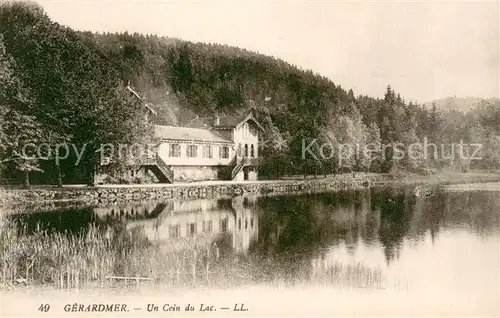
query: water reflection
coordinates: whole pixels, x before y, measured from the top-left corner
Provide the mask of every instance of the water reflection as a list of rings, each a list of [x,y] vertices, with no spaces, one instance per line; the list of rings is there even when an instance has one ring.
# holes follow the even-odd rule
[[[94,208],[94,212],[97,217],[102,228],[105,228],[105,237],[109,238],[116,234],[117,230],[116,224],[123,222],[127,232],[140,232],[149,242],[161,245],[171,250],[185,248],[187,244],[198,244],[202,243],[211,244],[215,243],[218,251],[226,240],[231,241],[230,248],[236,253],[247,253],[251,243],[258,238],[258,216],[255,208],[256,196],[246,196],[232,199],[210,199],[190,201],[184,201],[176,200],[164,202],[151,202],[147,203],[111,206]]]
[[[406,289],[427,283],[436,284],[443,277],[438,264],[448,264],[446,270],[454,274],[443,281],[442,288],[456,285],[471,288],[470,279],[491,284],[491,278],[497,277],[498,241],[500,230],[500,197],[497,192],[479,192],[448,193],[435,189],[435,195],[429,198],[416,197],[412,188],[377,188],[345,192],[275,197],[242,196],[231,199],[211,199],[191,201],[169,201],[136,203],[88,208],[75,211],[59,211],[13,216],[27,236],[37,228],[52,233],[68,231],[68,235],[85,234],[86,228],[96,226],[104,238],[113,242],[118,255],[133,244],[143,250],[149,263],[164,257],[146,270],[146,264],[139,262],[114,268],[115,274],[147,276],[153,269],[158,273],[168,273],[167,282],[182,281],[190,271],[192,281],[208,283],[227,279],[231,285],[278,282],[290,285],[302,282],[328,284],[356,287],[387,288],[393,286]],[[480,274],[476,269],[479,264],[483,264]],[[184,263],[191,254],[191,264]],[[467,251],[467,257],[463,258],[463,251]],[[473,285],[479,291],[481,287]]]

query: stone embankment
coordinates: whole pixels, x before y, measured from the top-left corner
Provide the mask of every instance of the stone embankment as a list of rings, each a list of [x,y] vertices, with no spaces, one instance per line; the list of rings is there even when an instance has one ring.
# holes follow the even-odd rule
[[[55,187],[26,189],[12,188],[0,189],[0,204],[28,202],[32,203],[51,202],[75,202],[93,204],[122,201],[133,201],[175,199],[185,200],[209,198],[242,196],[246,194],[265,195],[330,191],[335,191],[349,189],[356,189],[370,186],[375,181],[370,178],[358,178],[349,180],[327,180],[279,181],[235,183],[231,182],[210,184],[197,183],[159,186],[111,186],[101,187],[59,188]]]

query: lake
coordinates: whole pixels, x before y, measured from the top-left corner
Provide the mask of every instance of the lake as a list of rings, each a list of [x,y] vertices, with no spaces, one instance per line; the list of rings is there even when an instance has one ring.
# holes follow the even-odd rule
[[[255,314],[275,315],[281,313],[362,315],[405,314],[499,315],[500,191],[483,191],[462,186],[451,191],[438,187],[433,188],[432,195],[426,198],[416,197],[412,187],[379,187],[355,191],[272,197],[243,196],[230,199],[148,202],[13,215],[8,218],[18,236],[28,240],[23,246],[39,244],[29,240],[34,236],[47,249],[64,249],[68,243],[77,246],[56,259],[66,259],[56,266],[49,261],[51,254],[39,258],[25,273],[34,281],[65,289],[84,288],[98,282],[102,290],[129,291],[126,297],[142,292],[158,297],[158,292],[185,297],[207,290],[214,296],[204,296],[207,301],[217,297],[228,300],[228,290],[253,306]],[[66,268],[66,272],[52,274],[53,267]],[[63,247],[50,241],[69,240]],[[96,295],[101,292],[94,286],[90,295]],[[24,273],[26,269],[20,266],[19,272]]]

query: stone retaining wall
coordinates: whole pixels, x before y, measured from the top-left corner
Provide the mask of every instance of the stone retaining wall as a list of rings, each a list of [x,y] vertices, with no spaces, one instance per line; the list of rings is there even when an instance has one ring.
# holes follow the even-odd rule
[[[49,201],[51,202],[74,201],[89,203],[101,203],[123,201],[134,201],[168,199],[192,199],[239,196],[246,193],[266,195],[272,193],[302,193],[322,191],[331,191],[360,188],[368,186],[374,181],[367,178],[362,179],[342,180],[329,181],[321,180],[287,181],[281,181],[261,183],[229,183],[209,185],[197,184],[179,184],[178,186],[152,187],[97,187],[75,188],[44,188],[22,189],[0,189],[0,204],[12,203]]]

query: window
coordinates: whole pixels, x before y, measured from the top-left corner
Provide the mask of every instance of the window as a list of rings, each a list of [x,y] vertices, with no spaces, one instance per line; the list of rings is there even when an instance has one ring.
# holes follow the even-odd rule
[[[244,157],[248,157],[248,144],[245,144],[244,151]]]
[[[251,146],[251,157],[254,158],[255,156],[255,151],[253,143]]]
[[[203,148],[203,158],[213,158],[213,149],[211,145],[204,145]]]
[[[249,229],[248,228],[248,221],[249,220],[245,219],[245,230]]]
[[[176,238],[180,237],[180,225],[170,225],[169,228],[169,237],[172,238]]]
[[[238,230],[241,230],[241,226],[242,224],[241,219],[238,219]]]
[[[250,226],[253,230],[254,224],[254,220],[255,219],[251,218],[250,225]]]
[[[197,157],[197,146],[195,145],[188,145],[186,149],[186,153],[187,157]]]
[[[203,228],[202,231],[205,232],[212,232],[212,222],[211,220],[209,221],[203,221],[203,226],[202,224]]]
[[[225,219],[222,219],[220,224],[221,232],[226,232],[227,230],[228,223],[228,219],[227,218],[223,218]]]
[[[196,233],[196,223],[187,223],[187,231],[186,229],[187,235],[192,236],[194,236]]]
[[[229,147],[227,146],[221,146],[219,149],[219,157],[222,158],[226,159],[229,158]]]
[[[248,138],[249,132],[249,126],[247,121],[243,126],[243,138],[246,139]]]
[[[240,143],[238,146],[237,152],[237,156],[240,157],[242,156],[242,146]]]
[[[180,157],[181,153],[180,144],[170,144],[169,147],[169,156],[172,157]]]

